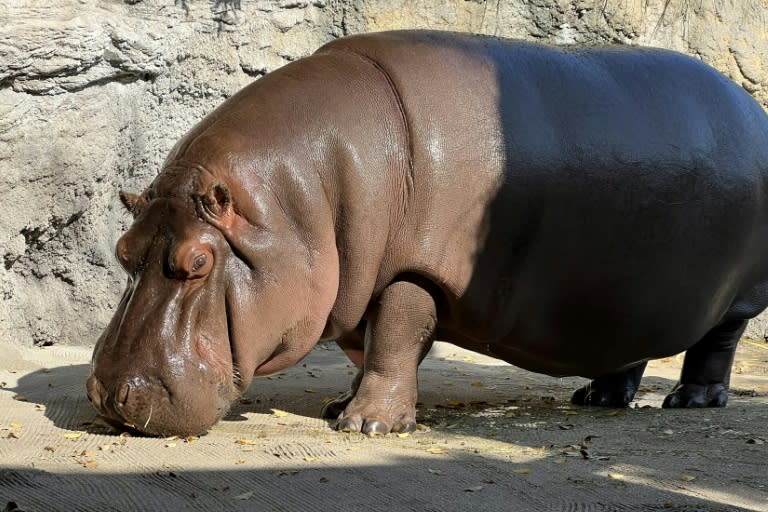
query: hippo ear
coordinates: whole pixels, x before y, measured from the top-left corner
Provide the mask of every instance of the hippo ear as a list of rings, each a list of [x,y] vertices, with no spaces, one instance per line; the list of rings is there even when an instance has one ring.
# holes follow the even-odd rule
[[[216,182],[210,186],[205,195],[201,196],[202,213],[206,220],[217,227],[229,227],[232,223],[234,215],[234,210],[231,192],[226,184],[221,182]]]
[[[128,212],[132,214],[135,219],[147,204],[146,198],[142,195],[126,192],[121,190],[119,193],[120,200]]]

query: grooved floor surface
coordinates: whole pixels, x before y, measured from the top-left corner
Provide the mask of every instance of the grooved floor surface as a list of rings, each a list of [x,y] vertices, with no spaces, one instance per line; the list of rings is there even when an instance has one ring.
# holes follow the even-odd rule
[[[23,511],[317,511],[496,511],[768,511],[768,343],[744,341],[738,353],[728,408],[715,410],[661,410],[660,403],[677,378],[681,356],[651,363],[634,406],[623,411],[569,406],[570,392],[585,381],[577,378],[557,379],[530,373],[446,344],[437,344],[420,369],[419,431],[410,435],[370,438],[357,434],[335,433],[318,415],[323,399],[344,391],[353,373],[342,352],[331,346],[319,346],[305,361],[280,376],[256,381],[226,419],[198,439],[124,437],[99,422],[85,395],[84,383],[89,367],[90,349],[77,347],[27,348],[0,342],[0,508],[13,501]]]

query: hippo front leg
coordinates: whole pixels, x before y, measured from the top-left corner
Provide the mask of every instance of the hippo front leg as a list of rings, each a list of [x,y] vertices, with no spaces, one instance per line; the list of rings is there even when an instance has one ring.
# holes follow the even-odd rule
[[[364,355],[362,375],[353,398],[338,417],[336,428],[343,431],[358,431],[368,434],[385,434],[391,432],[410,432],[416,429],[415,408],[417,397],[417,367],[431,347],[436,323],[436,309],[433,297],[425,290],[416,284],[406,281],[397,281],[385,289],[367,322],[364,343]]]

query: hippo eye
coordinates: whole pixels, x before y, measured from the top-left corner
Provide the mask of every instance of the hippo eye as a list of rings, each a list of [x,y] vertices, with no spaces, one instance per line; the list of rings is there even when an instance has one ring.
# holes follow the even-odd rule
[[[192,266],[191,268],[191,272],[195,273],[197,272],[205,266],[207,262],[207,258],[206,255],[199,255],[194,261]]]
[[[169,262],[170,275],[177,279],[185,280],[202,278],[206,276],[210,273],[214,259],[213,255],[209,249],[201,244],[197,243],[185,243],[177,249]]]

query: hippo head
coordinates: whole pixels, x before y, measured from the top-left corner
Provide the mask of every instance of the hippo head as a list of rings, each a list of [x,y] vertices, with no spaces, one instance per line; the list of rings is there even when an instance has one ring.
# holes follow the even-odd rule
[[[238,195],[225,183],[209,179],[194,179],[191,186],[184,186],[181,177],[166,169],[142,195],[120,193],[122,201],[135,220],[116,245],[116,257],[129,276],[127,287],[113,318],[96,345],[92,360],[92,373],[87,382],[88,395],[95,408],[111,423],[127,426],[151,435],[191,435],[203,433],[226,413],[232,401],[250,384],[254,375],[274,373],[294,364],[308,353],[321,335],[338,286],[330,266],[310,259],[318,252],[296,233],[296,226],[289,214],[268,195],[237,203]]]

